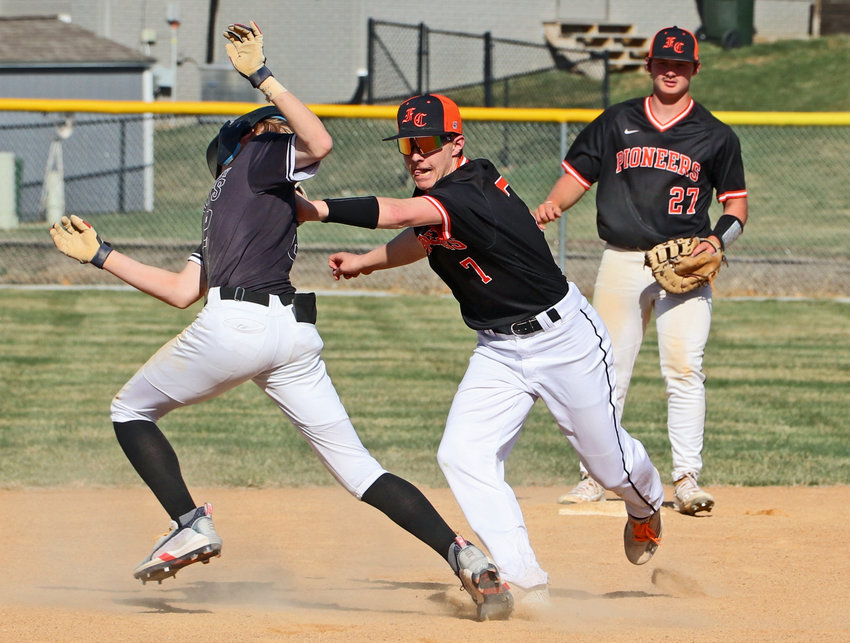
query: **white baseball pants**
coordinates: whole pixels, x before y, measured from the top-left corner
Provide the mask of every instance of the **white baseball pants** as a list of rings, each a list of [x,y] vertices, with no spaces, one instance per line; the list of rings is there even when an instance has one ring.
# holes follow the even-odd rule
[[[705,376],[702,371],[703,356],[709,335],[712,312],[712,286],[705,286],[681,295],[669,293],[659,286],[644,263],[644,252],[619,249],[608,245],[604,250],[595,286],[593,304],[605,322],[612,340],[618,391],[617,407],[622,412],[634,365],[653,310],[655,314],[661,373],[665,383],[668,402],[668,433],[672,451],[672,480],[677,480],[688,472],[698,476],[702,468],[702,454],[705,420]]]
[[[554,417],[560,429],[601,484],[622,497],[630,514],[639,519],[662,507],[663,485],[642,444],[622,429],[616,409],[616,394],[610,342],[604,323],[573,283],[567,296],[555,306],[562,318],[553,324],[544,313],[537,317],[545,330],[521,337],[479,331],[478,342],[452,404],[438,454],[438,462],[469,524],[488,549],[504,579],[524,589],[548,582],[548,576],[536,560],[518,501],[505,479],[505,463],[537,398],[542,399]]]
[[[173,409],[211,399],[248,380],[252,381],[266,393],[303,435],[319,458],[337,481],[358,499],[385,471],[362,444],[334,387],[321,357],[323,342],[314,325],[296,322],[291,305],[285,307],[277,297],[271,296],[269,307],[242,301],[220,300],[217,288],[211,288],[206,304],[192,324],[161,348],[125,385],[112,402],[111,415],[114,422],[138,420],[156,421]]]

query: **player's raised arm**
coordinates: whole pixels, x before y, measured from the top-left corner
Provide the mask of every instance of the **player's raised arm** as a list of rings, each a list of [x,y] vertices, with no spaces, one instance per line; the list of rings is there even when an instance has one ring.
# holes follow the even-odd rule
[[[319,118],[296,96],[280,83],[265,64],[266,60],[263,50],[263,34],[254,21],[250,21],[250,25],[234,24],[229,25],[223,35],[228,41],[226,47],[228,55],[235,69],[265,95],[266,99],[277,107],[296,136],[296,167],[306,167],[326,157],[332,150],[332,139]]]

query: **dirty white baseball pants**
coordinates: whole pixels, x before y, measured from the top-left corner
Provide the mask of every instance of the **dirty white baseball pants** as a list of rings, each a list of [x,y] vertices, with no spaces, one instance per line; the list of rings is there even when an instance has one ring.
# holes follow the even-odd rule
[[[609,245],[604,250],[595,286],[593,304],[605,322],[613,343],[618,392],[618,408],[622,412],[634,365],[653,311],[656,319],[661,373],[665,382],[668,401],[668,433],[672,451],[672,481],[677,480],[687,473],[699,474],[702,468],[702,453],[705,421],[705,377],[702,371],[703,356],[709,335],[712,311],[712,286],[705,286],[681,295],[669,293],[659,286],[644,263],[644,252],[616,248]]]
[[[286,306],[276,297],[271,297],[269,306],[242,301],[220,300],[217,288],[211,288],[207,302],[193,323],[178,336],[163,346],[127,383],[113,400],[111,413],[113,422],[140,420],[156,421],[173,409],[211,399],[250,379],[267,394],[302,434],[321,461],[340,484],[358,499],[385,471],[362,444],[337,394],[321,357],[323,342],[314,325],[296,322],[291,305]],[[244,431],[250,428],[236,425],[233,431]]]
[[[630,514],[641,519],[662,506],[663,485],[642,444],[621,428],[616,410],[616,395],[610,341],[601,318],[572,283],[568,294],[556,307],[562,319],[553,323],[544,312],[537,317],[545,330],[521,337],[479,331],[477,345],[453,402],[438,453],[438,462],[469,524],[487,548],[505,580],[525,589],[548,582],[548,576],[536,560],[518,501],[505,479],[505,463],[537,398],[543,399],[561,430],[598,481],[622,497]]]

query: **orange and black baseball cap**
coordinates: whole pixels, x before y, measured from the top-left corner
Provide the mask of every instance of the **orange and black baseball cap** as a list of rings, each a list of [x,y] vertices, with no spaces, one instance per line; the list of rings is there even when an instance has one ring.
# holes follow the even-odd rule
[[[407,99],[399,107],[397,116],[398,134],[383,139],[384,141],[425,136],[444,136],[452,134],[462,134],[462,122],[458,106],[450,99],[445,96],[437,94],[425,94]]]
[[[647,59],[659,58],[658,59],[687,61],[697,63],[699,62],[698,49],[698,41],[692,32],[673,26],[658,31],[654,37]]]

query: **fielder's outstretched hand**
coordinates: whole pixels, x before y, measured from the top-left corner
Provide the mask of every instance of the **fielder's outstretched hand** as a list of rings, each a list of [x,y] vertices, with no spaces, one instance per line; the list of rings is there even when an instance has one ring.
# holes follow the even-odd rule
[[[334,280],[338,280],[342,277],[349,279],[355,278],[361,274],[370,274],[372,270],[363,270],[360,266],[360,255],[346,252],[339,252],[329,256],[329,265],[332,271]]]
[[[562,215],[562,211],[556,204],[551,201],[545,201],[536,208],[532,213],[540,229],[545,229],[546,224],[553,222],[560,218]]]
[[[250,26],[239,24],[230,24],[222,34],[228,41],[226,48],[227,53],[234,68],[244,77],[248,79],[255,88],[259,88],[260,84],[272,75],[271,71],[265,65],[266,58],[263,52],[263,35],[259,28],[254,21],[250,21]]]
[[[55,246],[64,254],[82,263],[91,263],[99,268],[103,268],[103,263],[108,255],[113,249],[103,241],[91,225],[76,215],[71,215],[70,219],[64,215],[61,219],[61,223],[55,223],[50,229],[50,234]]]

